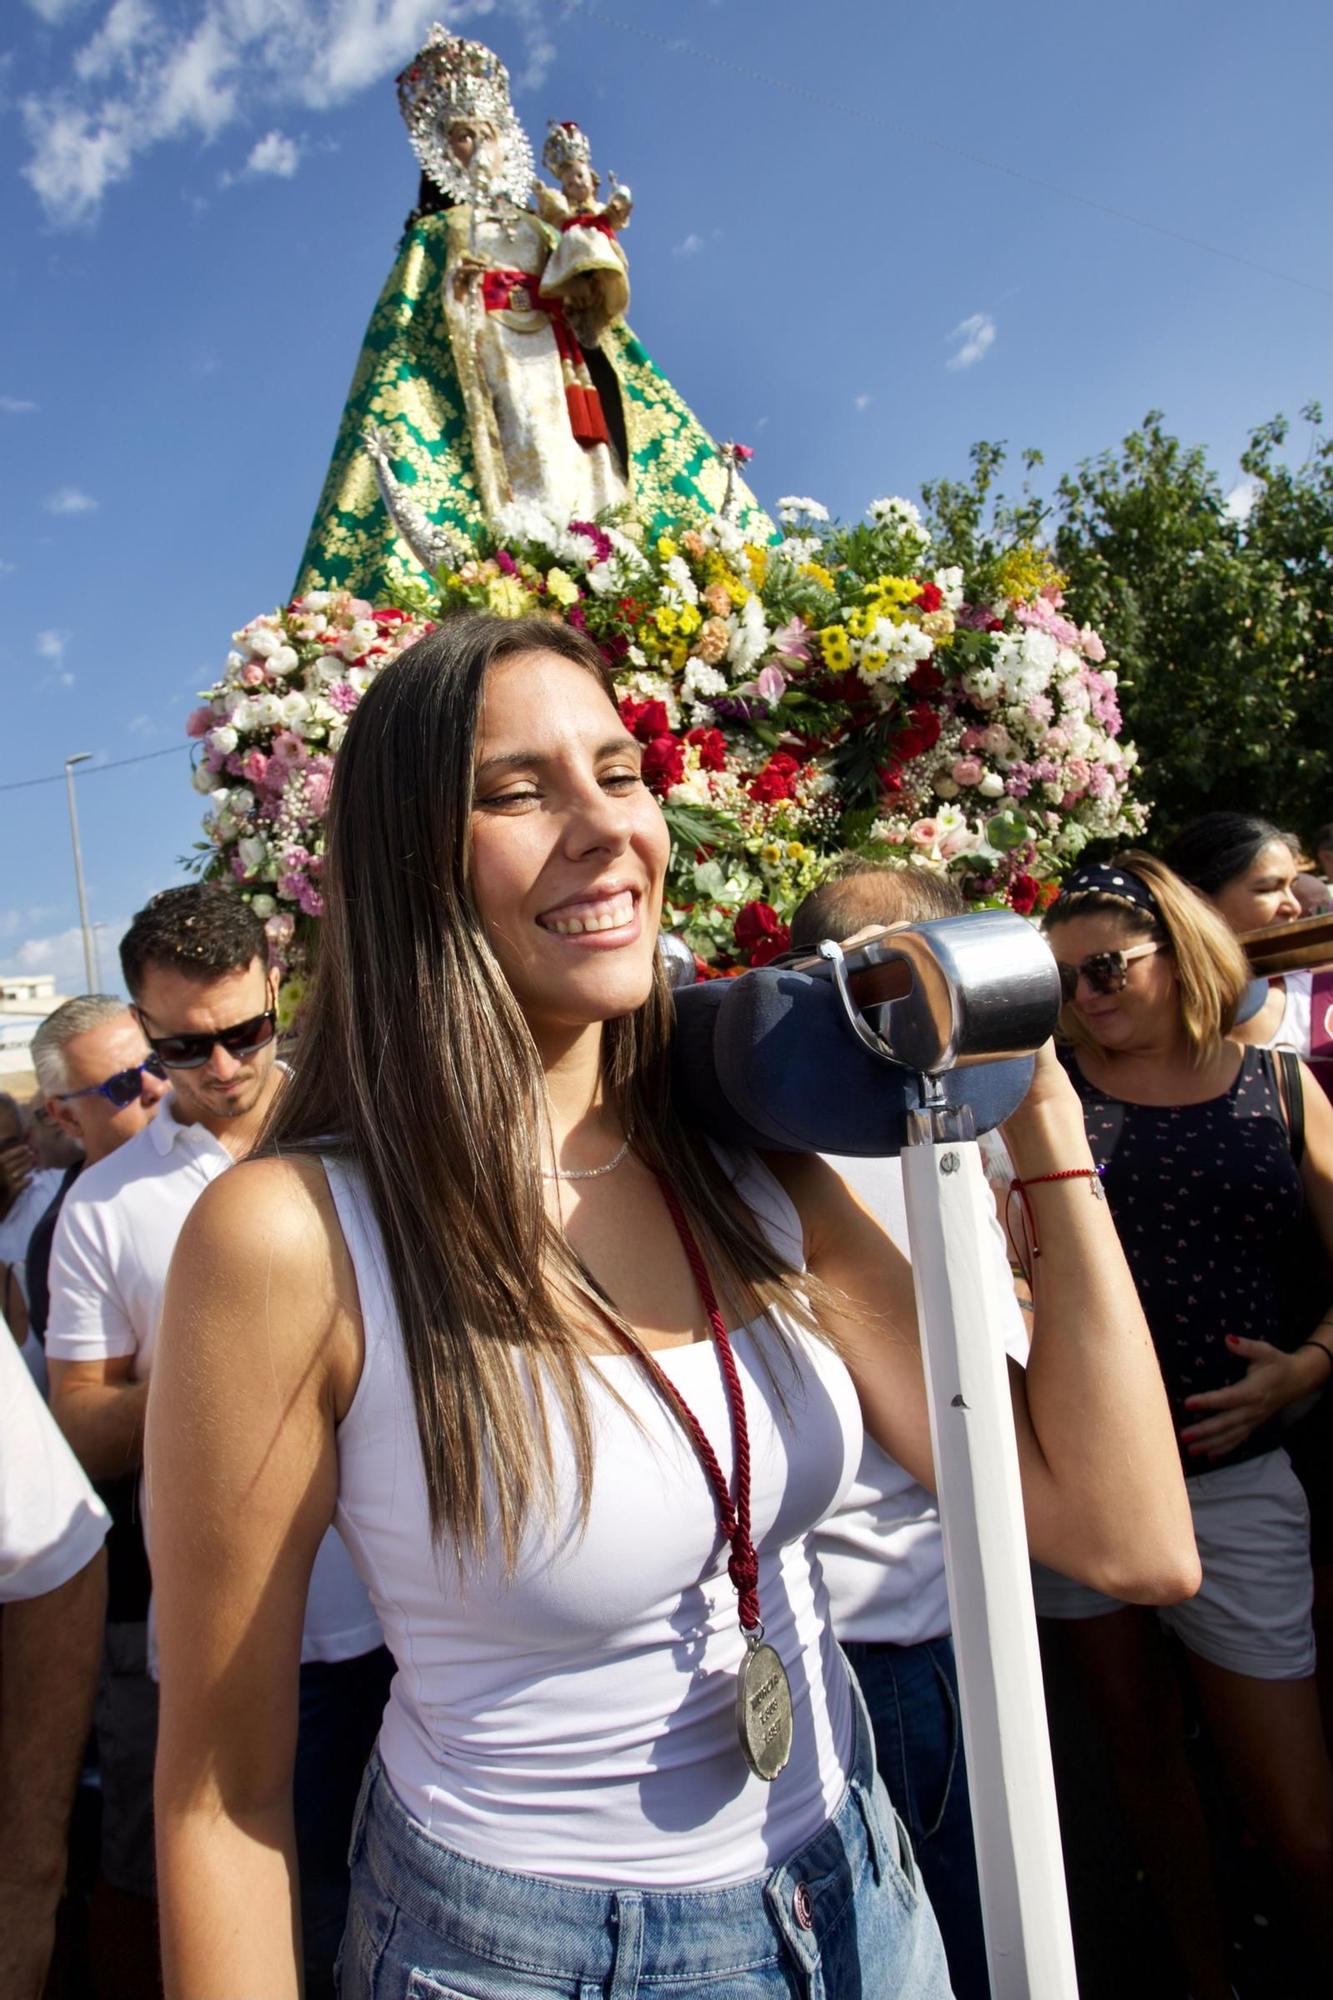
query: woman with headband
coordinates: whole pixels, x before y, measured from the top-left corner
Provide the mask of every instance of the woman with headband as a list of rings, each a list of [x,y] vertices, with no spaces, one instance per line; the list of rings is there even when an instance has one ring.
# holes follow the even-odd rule
[[[1274,1855],[1315,1966],[1333,1976],[1333,1784],[1315,1691],[1307,1502],[1274,1425],[1283,1410],[1323,1388],[1333,1368],[1333,1312],[1313,1330],[1289,1325],[1285,1279],[1306,1211],[1333,1247],[1333,1109],[1294,1060],[1287,1088],[1304,1099],[1304,1145],[1296,1159],[1281,1067],[1269,1050],[1241,1046],[1230,1034],[1249,971],[1223,918],[1157,859],[1130,851],[1107,866],[1077,868],[1045,920],[1049,943],[1066,976],[1067,1067],[1083,1105],[1086,1131],[1151,1331],[1176,1421],[1204,1575],[1196,1598],[1153,1615],[1049,1574],[1038,1574],[1038,1611],[1068,1621],[1068,1641],[1109,1733],[1117,1781],[1196,2000],[1227,2000],[1230,1990],[1202,1808],[1184,1755],[1179,1702],[1155,1617],[1182,1641],[1220,1757],[1249,1824]]]

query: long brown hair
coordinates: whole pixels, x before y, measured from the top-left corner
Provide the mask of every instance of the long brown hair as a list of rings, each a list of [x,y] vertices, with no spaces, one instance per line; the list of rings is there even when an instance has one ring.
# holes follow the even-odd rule
[[[276,1107],[263,1150],[338,1153],[356,1163],[382,1234],[410,1372],[433,1531],[461,1554],[480,1550],[493,1527],[510,1567],[533,1500],[554,1501],[549,1394],[553,1390],[571,1433],[585,1511],[593,1460],[583,1343],[568,1311],[575,1297],[624,1328],[545,1211],[538,1158],[547,1105],[537,1046],[488,942],[469,884],[473,776],[484,676],[497,661],[547,651],[585,668],[615,701],[608,670],[592,641],[561,623],[468,616],[452,618],[389,665],[364,694],[339,753],[328,815],[325,917],[294,1077]],[[768,1243],[707,1143],[683,1127],[672,1100],[667,1056],[673,1011],[661,962],[643,1006],[603,1028],[603,1086],[641,1160],[673,1180],[726,1306],[751,1320],[779,1301],[809,1325],[794,1273]]]
[[[1048,913],[1044,927],[1048,934],[1066,920],[1085,915],[1110,914],[1122,922],[1131,937],[1161,944],[1172,954],[1178,979],[1179,1010],[1190,1062],[1197,1067],[1214,1057],[1231,1030],[1250,976],[1245,957],[1233,933],[1208,900],[1158,858],[1138,849],[1116,854],[1111,866],[1137,877],[1150,891],[1159,916],[1093,890],[1062,895]],[[1106,1056],[1106,1052],[1080,1023],[1071,1004],[1062,1011],[1061,1028],[1068,1041]]]

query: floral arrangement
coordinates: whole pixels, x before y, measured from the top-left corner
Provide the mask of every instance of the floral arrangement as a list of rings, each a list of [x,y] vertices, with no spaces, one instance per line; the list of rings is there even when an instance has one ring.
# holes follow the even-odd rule
[[[970,902],[1039,910],[1087,842],[1138,834],[1144,816],[1127,792],[1137,753],[1121,741],[1115,672],[1099,634],[1064,614],[1061,579],[1044,550],[1021,544],[972,577],[932,563],[929,537],[910,501],[876,500],[861,523],[838,527],[814,500],[780,501],[781,539],[751,543],[728,517],[648,542],[617,519],[556,524],[529,507],[510,509],[500,530],[414,604],[379,610],[344,593],[312,593],[238,633],[223,676],[188,724],[203,748],[195,783],[212,797],[205,828],[208,872],[230,876],[264,919],[278,955],[299,958],[303,922],[321,914],[322,823],[333,759],[350,713],[371,677],[440,618],[462,609],[559,618],[589,633],[613,667],[624,721],[644,746],[644,777],[660,800],[673,835],[666,920],[685,937],[706,973],[766,962],[787,946],[789,915],[840,853],[949,871]]]

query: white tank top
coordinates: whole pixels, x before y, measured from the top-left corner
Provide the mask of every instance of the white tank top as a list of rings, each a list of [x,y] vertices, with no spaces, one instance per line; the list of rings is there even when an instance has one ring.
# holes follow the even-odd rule
[[[360,1384],[338,1433],[339,1495],[336,1524],[369,1591],[397,1666],[378,1748],[404,1807],[433,1835],[477,1861],[507,1869],[599,1884],[696,1889],[747,1880],[786,1860],[839,1806],[851,1761],[852,1721],[846,1671],[830,1629],[823,1583],[806,1535],[839,1503],[857,1467],[863,1435],[855,1389],[840,1359],[797,1329],[759,1336],[791,1414],[784,1411],[750,1329],[732,1335],[752,1444],[752,1517],[765,1635],[787,1665],[796,1717],[791,1763],[771,1786],[749,1775],[737,1741],[734,1691],[744,1648],[714,1494],[692,1445],[630,1354],[589,1359],[595,1458],[589,1519],[580,1534],[572,1446],[551,1398],[557,1498],[554,1520],[533,1517],[511,1580],[493,1548],[460,1579],[452,1551],[433,1547],[409,1375],[380,1234],[357,1170],[324,1161],[357,1278],[366,1342]],[[730,1483],[734,1471],[729,1408],[714,1345],[704,1341],[656,1355],[702,1424]],[[758,1160],[729,1168],[764,1228],[794,1264],[801,1263],[800,1221],[782,1189]],[[611,1380],[638,1424],[600,1386]]]

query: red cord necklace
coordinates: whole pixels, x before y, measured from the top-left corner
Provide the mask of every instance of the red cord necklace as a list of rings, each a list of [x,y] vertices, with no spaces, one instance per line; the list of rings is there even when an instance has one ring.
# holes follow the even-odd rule
[[[737,1723],[742,1752],[753,1774],[770,1783],[789,1760],[794,1729],[789,1679],[776,1650],[764,1643],[758,1591],[758,1560],[752,1539],[750,1515],[751,1483],[750,1449],[742,1384],[708,1270],[672,1184],[658,1175],[663,1197],[684,1249],[709,1321],[730,1406],[735,1460],[735,1496],[733,1500],[715,1452],[697,1418],[653,1355],[619,1332],[623,1345],[641,1362],[659,1392],[678,1415],[697,1452],[716,1497],[721,1528],[732,1549],[727,1570],[738,1596],[739,1621],[746,1643],[746,1655],[738,1676]]]

